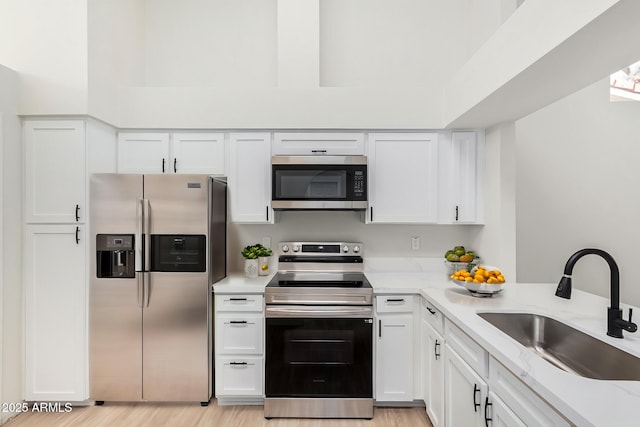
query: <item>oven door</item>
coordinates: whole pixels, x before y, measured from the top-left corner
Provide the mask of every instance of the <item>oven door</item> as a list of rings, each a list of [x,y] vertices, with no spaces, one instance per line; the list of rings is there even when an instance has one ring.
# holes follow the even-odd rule
[[[272,160],[272,208],[277,210],[298,209],[331,209],[358,210],[367,208],[367,172],[366,157],[362,156],[343,157],[333,156],[322,157],[308,156],[304,157],[274,156]]]
[[[372,398],[372,372],[373,335],[372,307],[300,306],[266,306],[266,352],[265,393],[267,397],[329,398]]]

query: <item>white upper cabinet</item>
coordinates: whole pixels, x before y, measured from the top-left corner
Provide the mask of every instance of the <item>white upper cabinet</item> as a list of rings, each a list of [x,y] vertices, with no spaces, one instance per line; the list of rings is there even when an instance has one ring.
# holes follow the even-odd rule
[[[229,135],[229,152],[227,169],[231,212],[230,221],[244,223],[274,223],[274,216],[271,207],[271,137],[269,133],[259,133],[233,133]]]
[[[118,133],[117,156],[117,167],[118,173],[164,173],[169,170],[169,147],[170,135],[166,133]]]
[[[434,133],[370,133],[367,145],[369,185],[369,211],[366,216],[366,221],[370,223],[436,223],[438,218],[438,135]]]
[[[224,174],[225,171],[224,166],[225,152],[224,143],[224,133],[174,133],[172,136],[170,154],[170,168],[174,173],[193,174]]]
[[[441,189],[449,197],[442,222],[447,223],[479,223],[478,200],[478,134],[473,131],[453,131],[451,135],[451,142],[449,147],[448,166],[448,175]]]
[[[272,155],[364,155],[365,151],[364,144],[364,134],[355,132],[332,133],[314,132],[309,132],[305,133],[275,133],[273,142],[272,151]]]
[[[26,184],[25,217],[26,223],[84,223],[86,214],[86,173],[85,122],[77,120],[65,120],[33,121],[24,121],[25,173]]]
[[[145,173],[224,174],[224,133],[151,133],[123,132],[118,135],[118,173]]]

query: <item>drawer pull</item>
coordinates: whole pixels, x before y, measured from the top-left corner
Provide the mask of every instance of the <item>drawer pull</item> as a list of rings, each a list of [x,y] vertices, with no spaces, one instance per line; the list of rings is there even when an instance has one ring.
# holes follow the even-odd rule
[[[242,301],[246,302],[247,300],[247,298],[231,298],[228,300],[233,301]]]
[[[240,321],[236,320],[232,320],[228,323],[233,324],[246,324],[249,323],[245,320]]]
[[[230,362],[230,365],[238,366],[243,365],[247,365],[247,362],[237,362],[234,361]]]
[[[402,298],[394,299],[387,298],[386,301],[387,302],[403,302],[406,300]]]
[[[435,315],[436,315],[436,311],[430,308],[431,307],[426,307],[426,308],[430,314]]]

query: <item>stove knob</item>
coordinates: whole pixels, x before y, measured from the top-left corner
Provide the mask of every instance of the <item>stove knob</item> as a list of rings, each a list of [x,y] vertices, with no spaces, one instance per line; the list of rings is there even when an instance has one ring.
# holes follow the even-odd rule
[[[293,247],[293,251],[296,252],[298,252],[300,249],[299,245],[294,245]]]
[[[283,245],[282,247],[282,251],[286,253],[287,252],[289,251],[289,246],[287,245]]]
[[[357,245],[353,247],[353,252],[355,253],[359,253],[360,251],[359,245],[358,247]]]
[[[342,247],[342,251],[345,253],[348,253],[349,251],[349,247],[346,245]]]

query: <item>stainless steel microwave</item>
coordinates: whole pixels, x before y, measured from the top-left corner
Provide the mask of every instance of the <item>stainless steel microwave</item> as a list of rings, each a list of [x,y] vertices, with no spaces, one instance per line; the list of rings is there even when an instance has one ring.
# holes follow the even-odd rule
[[[366,210],[368,205],[367,198],[367,156],[341,156],[319,155],[317,156],[272,156],[272,209],[277,210]]]

